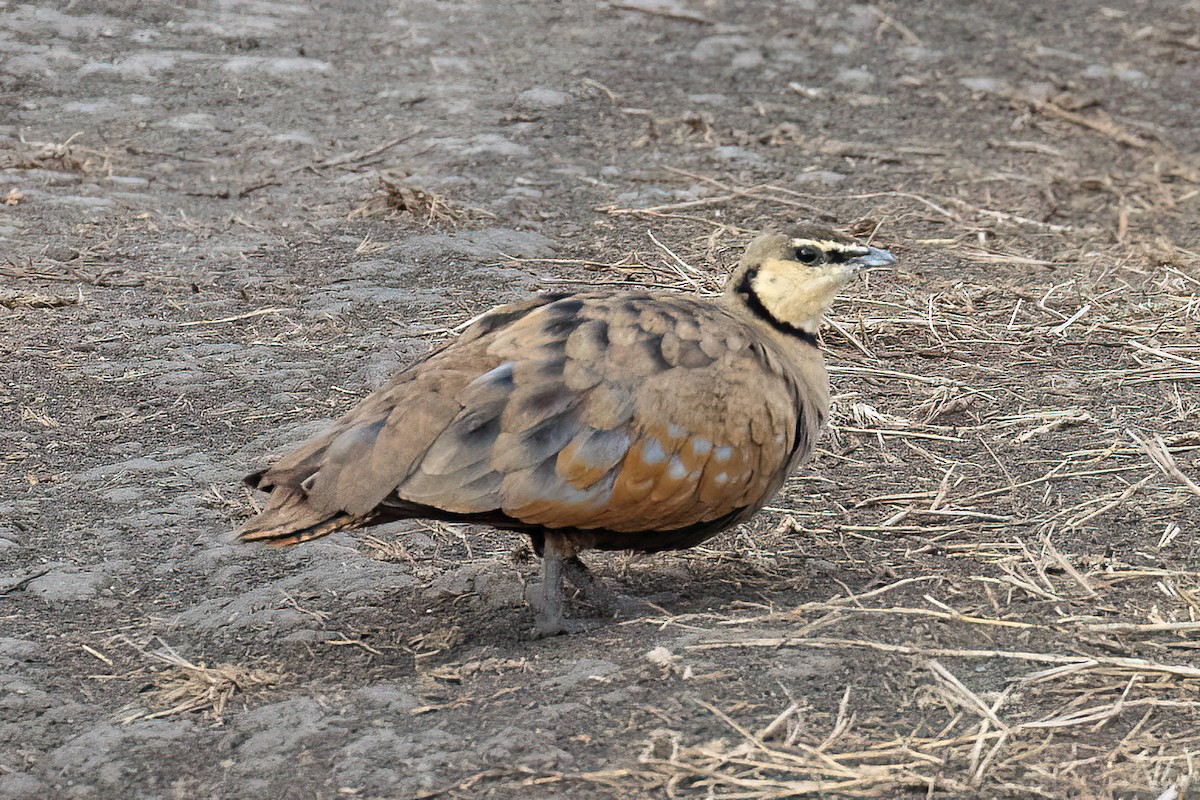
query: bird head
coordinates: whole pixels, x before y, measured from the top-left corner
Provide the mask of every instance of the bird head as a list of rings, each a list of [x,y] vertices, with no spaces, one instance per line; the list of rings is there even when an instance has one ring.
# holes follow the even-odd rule
[[[738,268],[731,277],[728,290],[773,324],[813,334],[841,288],[861,270],[894,264],[896,259],[890,252],[864,244],[848,236],[820,226],[805,225],[786,232],[766,233],[753,240],[747,248]]]

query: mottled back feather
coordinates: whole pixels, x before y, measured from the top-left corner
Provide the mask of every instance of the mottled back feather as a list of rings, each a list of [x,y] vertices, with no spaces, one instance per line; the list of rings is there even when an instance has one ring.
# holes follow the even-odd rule
[[[543,297],[500,309],[480,319],[459,338],[396,376],[319,436],[247,481],[273,493],[266,509],[243,528],[242,538],[290,541],[330,529],[412,516],[479,521],[533,533],[545,529],[564,531],[584,547],[651,549],[689,546],[756,511],[775,494],[788,474],[808,455],[828,408],[828,381],[819,353],[809,343],[781,334],[731,301],[634,292]]]

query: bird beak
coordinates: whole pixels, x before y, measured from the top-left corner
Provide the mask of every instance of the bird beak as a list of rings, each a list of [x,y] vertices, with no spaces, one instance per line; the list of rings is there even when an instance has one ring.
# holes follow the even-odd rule
[[[849,263],[853,264],[857,269],[883,267],[896,263],[896,258],[892,253],[886,250],[873,247],[868,247],[868,254],[849,259]]]

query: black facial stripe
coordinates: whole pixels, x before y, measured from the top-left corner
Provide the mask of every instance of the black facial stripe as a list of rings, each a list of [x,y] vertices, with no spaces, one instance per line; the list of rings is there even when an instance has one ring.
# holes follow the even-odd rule
[[[856,248],[854,249],[833,249],[826,251],[827,260],[834,263],[845,263],[851,259],[864,256],[868,254],[869,250]]]
[[[774,328],[784,333],[795,337],[815,347],[817,343],[814,335],[810,333],[778,319],[768,311],[753,288],[753,280],[757,273],[757,268],[753,268],[744,273],[735,290],[738,295],[742,296],[753,313],[766,321]]]

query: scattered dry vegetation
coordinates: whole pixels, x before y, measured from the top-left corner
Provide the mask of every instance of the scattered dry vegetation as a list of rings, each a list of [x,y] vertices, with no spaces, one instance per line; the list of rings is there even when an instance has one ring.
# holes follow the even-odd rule
[[[790,515],[756,545],[769,561],[832,551],[881,576],[879,589],[781,609],[769,601],[747,614],[704,614],[644,621],[700,633],[694,651],[823,650],[873,658],[877,669],[910,675],[909,689],[900,695],[849,685],[836,712],[821,711],[804,698],[763,718],[706,706],[728,733],[717,740],[670,728],[652,736],[638,766],[578,776],[623,791],[665,788],[667,796],[769,798],[811,795],[889,797],[904,789],[927,796],[1188,797],[1199,752],[1200,668],[1191,665],[1200,623],[1200,576],[1190,555],[1200,514],[1200,375],[1198,254],[1171,238],[1200,205],[1200,174],[1194,160],[1097,110],[1054,100],[1009,96],[1024,125],[1057,135],[1059,142],[1004,140],[992,146],[1022,154],[1023,169],[999,176],[954,163],[959,180],[931,190],[818,196],[771,184],[744,186],[674,169],[677,179],[707,191],[697,199],[642,208],[606,206],[603,212],[652,227],[647,244],[613,264],[566,261],[629,281],[690,291],[713,291],[722,278],[693,264],[724,263],[764,223],[776,225],[780,215],[848,219],[852,230],[896,249],[902,260],[894,274],[875,274],[839,303],[824,342],[836,391],[832,437],[774,511]],[[676,254],[661,241],[694,241],[697,226],[711,233],[690,251]],[[930,268],[905,257],[906,243],[942,261]],[[926,174],[947,173],[946,158],[930,156]],[[698,548],[684,558],[721,559],[717,549]],[[1106,174],[1088,174],[1083,162],[1113,164]],[[871,559],[851,556],[847,539]],[[876,148],[846,145],[869,158]]]
[[[20,147],[2,164],[3,168],[26,169],[43,169],[86,174],[112,174],[112,153],[83,147],[74,142],[82,135],[77,133],[62,142],[39,142],[20,140]],[[7,201],[14,204],[17,199],[10,194]]]
[[[74,296],[64,295],[54,295],[41,292],[5,288],[0,290],[0,305],[10,309],[27,308],[57,308],[74,305],[80,302],[82,295],[78,293]]]
[[[140,667],[148,681],[140,693],[140,703],[123,710],[119,721],[125,724],[143,720],[197,713],[220,723],[227,706],[235,696],[243,696],[282,682],[284,676],[276,672],[224,663],[209,665],[203,662],[193,663],[177,653],[173,648],[162,642],[157,650],[148,650],[135,646],[145,661]],[[112,665],[112,661],[99,651],[87,648],[95,657]]]
[[[385,172],[379,176],[377,188],[369,199],[350,213],[349,220],[379,216],[391,219],[407,215],[423,226],[455,228],[469,219],[492,215],[480,209],[470,209],[456,205],[441,195],[410,185],[403,177]]]
[[[537,272],[539,285],[641,285],[712,294],[724,281],[719,270],[761,229],[792,218],[831,221],[898,254],[896,270],[869,274],[839,302],[822,341],[836,393],[831,430],[813,461],[764,517],[719,541],[669,557],[689,567],[719,610],[624,620],[622,626],[688,634],[690,645],[650,651],[656,680],[683,682],[700,715],[643,726],[631,707],[626,734],[606,743],[607,770],[533,775],[498,767],[426,796],[469,796],[481,781],[580,782],[623,796],[742,798],[923,796],[1177,800],[1196,795],[1200,737],[1200,562],[1195,551],[1200,519],[1200,255],[1194,228],[1200,213],[1200,159],[1170,146],[1157,128],[1070,92],[981,91],[975,100],[1009,116],[988,142],[988,167],[973,163],[948,142],[842,141],[785,122],[762,130],[729,130],[713,115],[681,109],[620,108],[613,90],[586,78],[632,121],[631,148],[707,152],[718,146],[792,148],[782,163],[879,165],[889,191],[847,192],[850,181],[812,192],[781,181],[741,183],[734,167],[718,176],[674,168],[651,179],[687,200],[601,207],[613,242],[611,259],[507,259]],[[189,661],[168,647],[134,647],[119,658],[82,646],[113,673],[92,678],[144,684],[139,704],[122,712],[124,722],[194,713],[218,721],[237,701],[284,681],[275,670]],[[380,168],[391,149],[420,133],[417,127],[382,144],[280,169],[228,193],[242,198],[300,175],[352,170],[379,182],[349,217],[454,229],[487,216]],[[453,684],[500,672],[534,673],[548,661],[481,657],[453,665],[470,633],[451,616],[391,644],[326,627],[329,615],[283,597],[331,635],[322,644],[376,657],[387,649],[412,653],[420,677]],[[512,538],[430,524],[444,551],[413,555],[402,539],[364,534],[363,547],[378,558],[408,562],[421,585],[466,562],[511,550]],[[828,653],[850,664],[838,692],[762,702],[765,668],[750,688],[735,685],[739,668]],[[0,265],[0,277],[121,287],[106,242],[97,249]],[[23,142],[2,160],[4,168],[111,175],[113,155],[79,146],[74,136],[60,142]],[[275,342],[327,348],[324,329],[305,330],[280,306],[178,322],[179,329],[206,331],[256,318]],[[645,586],[661,575],[663,563],[604,553],[600,569]],[[77,303],[81,296],[4,289],[0,305],[25,312]],[[315,412],[300,405],[247,413],[238,405],[200,415],[289,422]],[[1148,27],[1138,38],[1192,55],[1200,46],[1195,32]],[[708,26],[714,21],[672,5],[613,3],[616,8]],[[478,308],[462,307],[413,321],[440,338]],[[19,407],[22,422],[47,428],[61,425],[37,402]],[[918,45],[921,38],[877,7],[881,31]],[[484,700],[466,695],[410,708],[415,717]],[[233,517],[245,504],[214,487],[204,501]],[[0,593],[14,592],[47,572],[40,565],[15,572]],[[814,101],[840,89],[790,84],[789,90]],[[553,267],[589,270],[584,280],[543,277]],[[24,208],[32,201],[16,189],[0,192],[4,205]],[[367,234],[355,256],[389,248]],[[717,662],[710,675],[689,671],[689,659]],[[132,371],[98,380],[114,383],[148,376]],[[486,700],[522,692],[514,682]],[[334,395],[322,416],[351,399]]]

